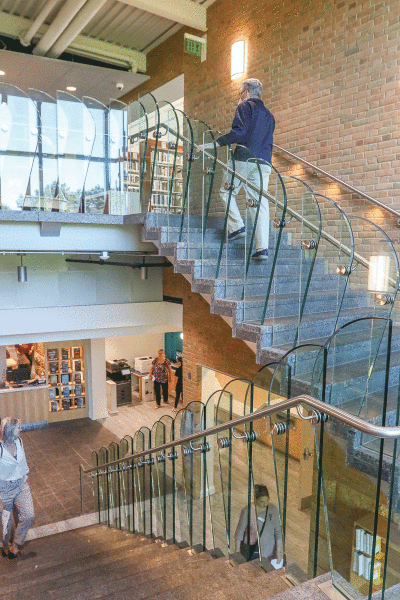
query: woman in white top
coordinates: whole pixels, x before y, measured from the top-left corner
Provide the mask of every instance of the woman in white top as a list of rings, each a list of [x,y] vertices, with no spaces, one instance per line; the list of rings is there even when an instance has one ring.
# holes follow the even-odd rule
[[[21,421],[12,417],[6,417],[1,424],[2,441],[0,443],[0,494],[2,529],[2,555],[11,558],[19,557],[19,547],[24,543],[26,536],[34,518],[34,513],[32,497],[28,479],[28,467],[22,442],[19,436],[21,432]],[[10,538],[14,506],[18,513],[18,525],[15,532],[13,542],[10,546]]]

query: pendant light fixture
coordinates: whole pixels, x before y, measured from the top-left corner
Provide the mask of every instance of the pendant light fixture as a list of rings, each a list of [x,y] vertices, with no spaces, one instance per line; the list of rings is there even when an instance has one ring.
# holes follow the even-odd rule
[[[27,282],[27,267],[23,265],[23,254],[20,254],[21,264],[17,268],[18,282]]]

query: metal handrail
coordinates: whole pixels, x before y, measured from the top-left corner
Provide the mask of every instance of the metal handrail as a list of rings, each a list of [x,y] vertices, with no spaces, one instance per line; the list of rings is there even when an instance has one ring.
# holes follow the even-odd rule
[[[189,435],[181,438],[150,449],[144,450],[120,459],[99,465],[86,470],[80,465],[82,475],[117,465],[124,462],[150,454],[156,453],[176,446],[203,438],[220,432],[229,429],[269,416],[276,412],[287,410],[298,406],[304,404],[318,410],[321,413],[333,417],[348,426],[369,435],[379,438],[387,439],[400,438],[400,426],[395,427],[379,426],[370,423],[356,416],[351,415],[336,407],[321,401],[309,395],[302,395],[284,401],[246,415]]]
[[[285,149],[273,143],[273,148],[289,156],[296,161],[310,168],[314,171],[334,181],[349,191],[356,194],[364,199],[389,212],[400,219],[400,212],[395,210],[354,187],[328,172]]]

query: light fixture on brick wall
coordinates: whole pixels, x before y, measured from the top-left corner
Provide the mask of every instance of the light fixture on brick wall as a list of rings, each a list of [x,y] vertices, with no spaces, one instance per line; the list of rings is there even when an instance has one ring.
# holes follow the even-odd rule
[[[370,255],[368,277],[368,291],[384,293],[388,291],[389,287],[390,258],[390,256],[382,254],[383,255]]]
[[[231,79],[236,79],[244,75],[246,66],[246,44],[244,40],[239,40],[232,44],[231,51]]]

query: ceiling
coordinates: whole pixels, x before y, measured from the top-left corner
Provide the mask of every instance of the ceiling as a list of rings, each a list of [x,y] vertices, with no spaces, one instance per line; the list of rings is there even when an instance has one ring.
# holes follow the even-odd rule
[[[2,50],[0,54],[0,70],[4,71],[5,75],[0,77],[0,83],[3,81],[19,88],[26,92],[31,88],[39,89],[48,94],[55,97],[58,90],[66,91],[67,86],[76,87],[76,91],[70,92],[80,99],[84,96],[90,96],[107,105],[111,99],[118,99],[135,87],[150,78],[146,75],[108,68],[99,67],[18,53]],[[123,84],[123,90],[117,88],[117,84]]]
[[[25,91],[30,87],[38,88],[54,96],[57,90],[70,85],[77,88],[75,94],[79,97],[86,95],[92,96],[107,104],[110,98],[118,98],[146,81],[146,54],[185,25],[197,30],[200,36],[206,31],[206,9],[216,0],[0,0],[0,69],[6,73],[0,80],[16,85]],[[116,89],[119,83],[123,83],[123,90]]]

